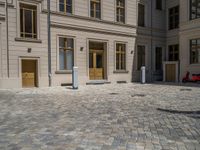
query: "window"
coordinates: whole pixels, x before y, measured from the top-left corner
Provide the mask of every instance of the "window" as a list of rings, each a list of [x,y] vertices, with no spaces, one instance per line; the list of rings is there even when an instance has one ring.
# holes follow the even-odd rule
[[[156,47],[155,51],[156,49],[155,56],[155,69],[158,70],[162,70],[162,47]]]
[[[145,6],[142,4],[138,4],[138,26],[140,26],[144,27],[145,25]]]
[[[101,19],[101,1],[99,0],[90,0],[90,16],[93,18]]]
[[[125,0],[116,0],[116,18],[117,22],[125,23]]]
[[[143,46],[139,45],[137,48],[137,69],[140,70],[142,66],[145,66],[145,46]]]
[[[200,39],[194,39],[190,41],[190,63],[192,64],[196,64],[200,63]]]
[[[59,64],[60,70],[72,70],[73,65],[74,61],[73,55],[74,51],[74,40],[71,38],[66,38],[60,37],[59,40]]]
[[[126,44],[118,43],[116,45],[116,70],[126,70]]]
[[[37,38],[37,6],[24,4],[21,3],[20,6],[20,37],[27,38]]]
[[[158,10],[162,10],[162,0],[156,0],[156,9]]]
[[[60,12],[70,13],[71,15],[72,11],[72,0],[59,0],[59,8]]]
[[[190,18],[191,20],[195,19],[200,18],[200,0],[190,0]]]
[[[179,6],[175,6],[177,7],[170,8],[169,11],[169,25],[168,26],[169,30],[179,28]]]
[[[170,45],[169,48],[169,61],[178,61],[179,59],[179,45]]]

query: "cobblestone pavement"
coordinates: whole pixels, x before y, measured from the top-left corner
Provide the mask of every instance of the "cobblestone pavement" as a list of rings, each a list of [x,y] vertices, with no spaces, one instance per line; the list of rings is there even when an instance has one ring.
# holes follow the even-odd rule
[[[143,85],[135,84],[124,84],[94,85],[82,86],[79,90],[75,91],[69,88],[63,87],[44,88],[34,89],[4,90],[0,90],[0,150],[84,150],[152,150],[157,150],[161,149],[166,150],[170,149],[175,150],[200,150],[200,87],[189,87],[152,84]]]

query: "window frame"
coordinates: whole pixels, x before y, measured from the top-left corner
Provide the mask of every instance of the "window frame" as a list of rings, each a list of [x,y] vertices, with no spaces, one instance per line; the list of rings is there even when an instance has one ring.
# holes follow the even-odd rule
[[[75,45],[76,45],[75,42],[75,37],[71,36],[58,35],[57,38],[57,48],[58,46],[57,51],[57,61],[58,59],[57,64],[57,70],[62,71],[72,72],[73,71],[66,68],[67,64],[66,62],[68,61],[66,59],[64,65],[65,65],[65,69],[61,69],[60,66],[60,48],[61,50],[60,43],[60,38],[67,39],[72,39],[73,41],[72,56],[72,70],[73,68],[74,64],[75,66],[75,48],[76,50]]]
[[[126,9],[128,8],[126,7],[126,0],[124,0],[124,7],[122,8],[122,7],[118,7],[117,2],[118,2],[118,0],[115,0],[115,22],[117,22],[117,23],[122,23],[122,24],[125,24],[126,23],[126,17],[127,15],[126,15]],[[118,20],[118,17],[119,16],[118,13],[117,13],[118,11],[117,12],[118,8],[120,9],[124,9],[124,16],[123,17],[124,17],[124,20],[122,21],[121,20]],[[121,15],[120,16],[121,16]],[[119,17],[120,18],[120,17]]]
[[[192,18],[192,0],[190,0],[189,3],[189,20],[193,20],[200,19],[200,13],[198,18],[198,16],[197,13],[198,15],[197,11],[198,13],[198,6],[197,8],[198,4],[198,2],[199,1],[195,0],[196,2],[196,6],[195,4],[196,8],[195,6],[196,10],[195,8],[196,12],[195,10],[196,14],[195,12],[195,18]],[[199,6],[199,10],[200,12],[200,8]]]
[[[116,41],[115,44],[115,62],[114,60],[115,64],[115,71],[126,71],[127,69],[127,42],[122,42]],[[120,66],[122,66],[122,63],[121,65],[119,60],[119,64],[119,69],[117,69],[117,44],[120,44],[125,46],[124,55],[125,55],[124,58],[125,58],[124,61],[124,68],[121,68]],[[122,53],[119,53],[121,57],[122,57]]]
[[[146,45],[140,44],[138,44],[137,47],[137,54],[136,52],[137,58],[137,70],[140,71],[142,66],[146,66],[147,65],[146,54]],[[139,52],[139,47],[138,49],[139,46],[144,47],[144,65],[141,64],[140,68],[139,66],[139,62],[138,64],[139,60],[139,54],[138,56]],[[142,60],[141,59],[141,61],[142,61]]]
[[[155,5],[156,10],[162,11],[163,9],[163,0],[156,0]],[[161,4],[159,6],[158,3],[161,2]]]
[[[103,8],[102,4],[102,0],[89,0],[89,17],[93,19],[102,20],[102,6]],[[96,13],[94,13],[94,17],[92,17],[91,8],[91,3],[92,1],[98,3],[97,1],[99,1],[100,5],[99,3],[100,9],[100,14],[99,12],[100,17],[98,17],[100,18],[96,17]],[[98,12],[96,10],[96,8],[94,12]]]
[[[38,16],[39,18],[38,13],[38,6],[31,3],[29,3],[19,2],[19,36],[20,38],[29,39],[38,39],[38,19],[39,21]],[[25,27],[26,26],[25,13],[24,11],[28,11],[26,10],[31,11],[32,21],[32,31],[31,33],[27,33]],[[35,9],[27,8],[23,6],[23,7],[20,5],[25,5],[29,7],[35,7]],[[23,18],[21,18],[21,12],[21,8],[23,11]],[[34,20],[34,16],[33,12],[35,11],[35,17],[36,17]],[[27,37],[26,38],[27,34],[31,36],[32,37]],[[21,19],[22,19],[23,24],[21,24]],[[23,28],[23,30],[20,29]],[[34,31],[35,29],[35,33]]]
[[[18,0],[16,3],[16,12],[17,10],[16,16],[17,20],[16,18],[17,25],[16,26],[17,30],[16,28],[17,33],[16,38],[23,39],[27,40],[26,39],[33,41],[41,39],[40,38],[40,25],[39,27],[40,23],[40,18],[39,20],[40,16],[40,10],[41,4],[38,2],[37,1],[33,2],[27,2],[20,0]],[[21,30],[20,27],[21,29],[20,22],[20,4],[32,5],[36,6],[37,10],[37,38],[31,39],[33,38],[22,38],[20,34],[21,34]]]
[[[172,45],[168,45],[168,60],[171,61],[179,61],[180,59],[180,55],[179,44],[170,44]],[[176,53],[176,49],[177,47],[178,59],[179,60],[175,60],[175,53],[176,55],[175,51]],[[170,52],[171,54],[170,49],[172,46],[172,52],[173,56],[171,60],[170,58]]]
[[[179,5],[172,7],[168,9],[168,30],[171,30],[178,29],[180,25],[180,9]],[[176,8],[178,8],[178,13],[175,13]],[[172,15],[171,13],[170,15],[170,11],[173,11]],[[178,15],[178,19],[176,22],[176,18]],[[170,21],[171,19],[171,17],[173,21],[172,22]],[[171,25],[172,23],[172,27]]]
[[[145,27],[146,25],[146,7],[144,3],[138,3],[137,6],[138,10],[137,8],[137,15],[138,13],[137,18],[137,25],[140,27]],[[144,13],[143,20],[143,24],[141,24],[143,25],[139,24],[139,18],[142,18],[140,17],[139,16],[140,12],[139,14],[139,5],[144,6],[144,11],[143,15]]]
[[[155,49],[155,71],[161,71],[163,68],[163,64],[162,66],[163,62],[163,47],[161,46],[156,46]],[[157,50],[160,49],[161,55],[161,65],[160,63],[161,67],[159,68],[157,68]]]
[[[66,8],[67,2],[66,1],[68,0],[64,0],[64,11],[61,11],[60,8],[60,0],[58,2],[57,9],[60,13],[69,14],[70,15],[74,14],[74,0],[70,0],[72,1],[71,12],[67,12],[67,6]]]
[[[189,54],[190,59],[190,63],[191,65],[200,64],[200,50],[199,51],[198,53],[198,46],[199,48],[200,49],[200,38],[195,38],[197,39],[192,39],[188,42],[190,42],[190,56]],[[192,41],[195,40],[196,41],[195,48],[196,53],[197,51],[197,56],[194,57],[197,57],[197,62],[192,62],[192,52],[191,54],[192,50]],[[199,39],[199,43],[198,45],[198,41]]]

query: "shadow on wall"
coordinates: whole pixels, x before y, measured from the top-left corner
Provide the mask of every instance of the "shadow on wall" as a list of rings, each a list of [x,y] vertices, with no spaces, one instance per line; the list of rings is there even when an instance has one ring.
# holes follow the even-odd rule
[[[133,57],[132,72],[132,82],[139,82],[140,81],[140,77],[139,73],[137,69],[137,46],[136,42],[138,41],[135,41],[135,44],[133,53]]]

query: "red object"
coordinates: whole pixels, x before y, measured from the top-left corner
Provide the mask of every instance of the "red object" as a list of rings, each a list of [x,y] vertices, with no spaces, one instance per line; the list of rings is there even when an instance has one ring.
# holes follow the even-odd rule
[[[193,74],[192,77],[192,81],[200,81],[200,74]]]
[[[182,80],[182,82],[185,82],[183,83],[188,82],[195,82],[200,81],[200,74],[192,74],[192,78],[190,80],[189,75],[190,77],[190,72],[187,72],[186,75]]]

